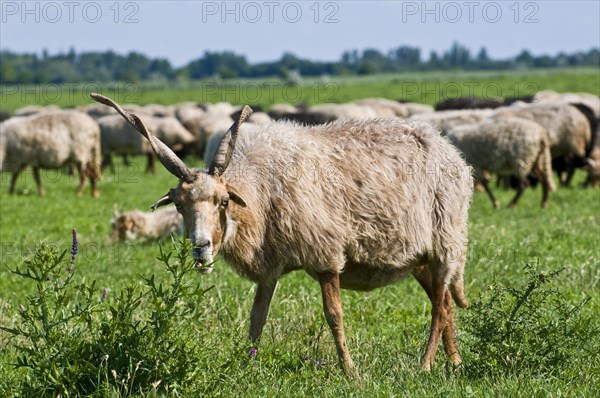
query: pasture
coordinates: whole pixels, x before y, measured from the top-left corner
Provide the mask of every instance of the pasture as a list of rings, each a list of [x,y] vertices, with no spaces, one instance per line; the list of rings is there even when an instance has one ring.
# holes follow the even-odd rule
[[[392,286],[370,292],[342,291],[348,346],[361,376],[358,381],[349,381],[339,369],[333,339],[323,315],[319,284],[302,272],[291,273],[279,282],[256,358],[250,359],[247,332],[255,286],[237,275],[220,259],[209,276],[165,267],[157,242],[114,243],[109,238],[114,203],[121,209],[147,209],[177,181],[160,166],[156,175],[144,174],[145,158],[135,156],[129,166],[117,161],[115,174],[106,169],[99,184],[100,198],[91,198],[88,186],[83,197],[76,197],[77,178],[55,170],[41,172],[47,196],[38,198],[30,169],[18,179],[15,195],[8,195],[9,173],[0,174],[0,235],[2,263],[0,270],[0,326],[8,329],[27,324],[36,304],[44,300],[58,321],[47,335],[43,310],[33,324],[45,326],[13,338],[8,331],[0,331],[0,396],[91,396],[95,397],[206,396],[322,396],[327,397],[420,396],[599,396],[600,383],[600,190],[580,188],[586,175],[578,170],[572,188],[561,188],[550,194],[549,209],[540,209],[540,188],[526,190],[517,209],[505,208],[514,192],[493,189],[503,206],[495,211],[484,192],[475,192],[469,216],[470,240],[465,282],[470,308],[457,311],[458,339],[464,363],[454,369],[440,347],[432,372],[422,372],[418,364],[429,333],[430,303],[412,276]],[[597,70],[560,71],[538,73],[455,72],[423,74],[424,87],[432,87],[431,99],[422,98],[423,91],[405,99],[434,104],[446,83],[496,83],[505,90],[532,82],[537,89],[599,92]],[[335,86],[337,103],[368,96],[404,97],[402,80],[417,82],[417,74],[403,77],[351,78]],[[18,267],[25,271],[24,258],[31,258],[42,241],[65,256],[48,278],[35,283],[10,271]],[[130,102],[167,103],[199,98],[202,88],[166,90],[147,86]],[[259,103],[286,102],[281,92],[272,100],[227,97],[221,90],[202,100]],[[79,246],[73,273],[68,273],[72,229],[76,229]],[[24,105],[17,97],[3,94],[3,108],[12,110]],[[159,242],[166,253],[173,251],[171,267],[177,256],[170,239]],[[526,88],[514,93],[502,91],[503,96],[532,94]],[[33,341],[37,345],[28,352],[17,348]],[[189,166],[202,166],[199,160],[187,158]],[[12,366],[28,358],[29,368]],[[325,102],[321,97],[306,102]],[[49,289],[37,294],[40,285]]]
[[[186,101],[211,102],[226,101],[236,105],[248,104],[259,105],[266,108],[275,103],[341,103],[368,97],[381,97],[411,101],[433,105],[440,100],[449,97],[474,96],[488,98],[514,97],[531,95],[542,90],[599,93],[600,87],[597,70],[592,68],[565,68],[561,69],[509,71],[475,71],[413,72],[368,76],[329,77],[323,78],[307,78],[297,84],[291,84],[277,77],[269,79],[235,79],[222,81],[206,80],[199,81],[122,83],[98,84],[91,83],[71,84],[52,84],[32,86],[19,85],[15,86],[7,85],[0,86],[0,107],[3,111],[12,112],[16,109],[34,103],[41,105],[53,104],[62,107],[70,107],[92,103],[89,92],[100,92],[122,103],[134,103],[142,105],[153,103],[170,104]]]

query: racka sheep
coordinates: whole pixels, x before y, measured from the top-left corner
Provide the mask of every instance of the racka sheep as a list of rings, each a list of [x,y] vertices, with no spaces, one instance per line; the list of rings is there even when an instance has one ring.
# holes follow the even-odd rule
[[[240,125],[252,111],[247,108],[224,136],[208,171],[192,171],[165,145],[146,129],[139,117],[124,110],[111,100],[98,94],[91,94],[94,99],[115,108],[146,137],[165,168],[179,179],[179,184],[156,202],[154,208],[173,203],[183,217],[187,235],[193,245],[192,255],[198,268],[211,270],[218,252],[241,275],[258,284],[250,319],[250,340],[259,341],[278,279],[292,270],[303,270],[320,283],[325,316],[333,334],[341,366],[349,376],[357,375],[345,339],[340,289],[369,290],[387,285],[411,274],[419,281],[432,302],[432,316],[429,340],[422,361],[422,368],[430,370],[440,340],[453,363],[460,363],[460,358],[455,337],[454,302],[463,308],[468,305],[463,289],[463,276],[467,250],[467,215],[472,193],[471,171],[455,148],[428,124],[410,124],[398,119],[351,120],[310,127],[280,122],[248,128],[238,133]]]

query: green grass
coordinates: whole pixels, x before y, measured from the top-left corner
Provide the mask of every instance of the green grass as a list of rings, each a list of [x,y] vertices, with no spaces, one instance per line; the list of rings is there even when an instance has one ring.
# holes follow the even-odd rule
[[[590,337],[585,349],[572,349],[572,360],[552,365],[551,371],[524,364],[513,370],[489,362],[490,371],[483,372],[476,348],[479,337],[471,326],[480,314],[475,307],[458,311],[459,339],[465,365],[454,371],[448,364],[441,347],[432,373],[421,373],[418,363],[428,335],[430,305],[423,291],[412,278],[369,293],[343,292],[346,332],[351,353],[363,379],[357,383],[348,381],[334,365],[336,358],[332,337],[323,318],[318,284],[302,272],[292,273],[279,282],[256,362],[247,360],[248,316],[254,292],[253,284],[238,277],[227,265],[220,261],[211,275],[195,277],[203,289],[213,286],[199,303],[199,312],[184,324],[193,340],[191,352],[199,370],[191,383],[181,387],[186,396],[358,396],[362,397],[385,396],[598,396],[600,373],[600,318],[600,191],[578,187],[585,176],[579,171],[572,189],[560,189],[550,195],[550,208],[540,209],[541,191],[527,189],[517,209],[493,209],[485,194],[476,192],[470,213],[470,247],[465,279],[468,298],[474,303],[490,301],[498,292],[494,284],[522,289],[529,281],[524,267],[529,263],[545,273],[565,268],[552,283],[563,299],[574,305],[589,297],[580,314],[582,320],[577,331]],[[77,181],[70,176],[49,171],[43,173],[47,197],[38,198],[30,170],[19,179],[16,196],[7,195],[9,174],[0,174],[0,234],[2,266],[0,270],[0,326],[15,324],[19,307],[33,291],[34,285],[10,273],[5,266],[13,268],[43,240],[62,250],[71,247],[71,228],[77,228],[80,246],[75,275],[85,281],[97,280],[98,298],[105,287],[110,288],[109,303],[113,303],[119,290],[132,283],[143,286],[142,276],[165,278],[157,243],[113,243],[108,239],[114,202],[122,209],[147,209],[177,181],[161,168],[155,176],[143,174],[144,159],[136,158],[130,168],[118,163],[117,174],[106,173],[100,185],[101,198],[75,196]],[[479,88],[500,86],[503,96],[530,94],[530,82],[538,90],[599,92],[600,82],[596,69],[488,72],[454,72],[335,78],[328,82],[307,79],[301,87],[301,99],[308,102],[345,101],[373,95],[435,103],[444,89],[477,83]],[[227,90],[204,84],[120,86],[115,97],[121,102],[162,103],[227,100],[236,103],[269,104],[286,101],[281,87],[254,99],[243,93],[256,82],[228,82]],[[15,387],[27,374],[10,366],[16,359],[15,340],[0,331],[0,396],[17,396]],[[86,89],[82,84],[74,97],[45,102],[42,94],[36,100],[3,91],[0,108],[10,110],[35,102],[72,106],[88,102]],[[534,326],[551,325],[552,305],[544,303],[540,319],[533,319]],[[506,205],[513,193],[494,190],[500,200]],[[98,391],[97,396],[119,396],[118,392],[106,395]],[[419,91],[407,96],[416,83]],[[531,327],[530,337],[541,331]],[[326,365],[314,365],[315,358]],[[110,86],[103,92],[111,96]]]
[[[0,86],[0,109],[10,112],[21,107],[35,103],[42,105],[54,104],[63,107],[71,107],[91,103],[89,92],[99,91],[114,98],[119,102],[145,104],[151,103],[170,104],[186,101],[207,102],[227,101],[236,104],[260,105],[266,108],[275,103],[290,103],[305,102],[309,104],[328,102],[343,102],[373,96],[408,100],[432,105],[447,97],[474,96],[493,98],[531,95],[541,90],[551,89],[561,92],[588,92],[598,94],[600,90],[600,76],[595,68],[565,68],[542,70],[413,72],[379,75],[319,78],[307,78],[298,86],[291,86],[279,78],[227,80],[222,82],[206,81],[121,83],[99,84],[77,84],[26,86]]]
[[[343,291],[345,322],[350,351],[363,378],[357,383],[348,381],[335,366],[336,357],[333,342],[323,317],[318,284],[302,272],[293,273],[281,281],[275,296],[256,362],[248,361],[246,337],[254,286],[236,275],[221,261],[211,275],[196,277],[202,288],[215,287],[204,296],[199,313],[185,324],[202,348],[198,357],[198,375],[187,388],[187,396],[358,396],[362,397],[385,396],[597,396],[600,361],[598,340],[589,340],[588,353],[573,351],[573,360],[546,373],[524,366],[509,372],[502,369],[483,375],[470,370],[469,363],[475,363],[474,336],[461,327],[472,309],[458,310],[459,336],[465,367],[452,371],[440,347],[434,370],[430,374],[419,371],[419,362],[428,334],[430,305],[423,291],[411,277],[393,286],[366,293]],[[470,213],[470,249],[466,273],[466,292],[473,303],[480,295],[488,298],[493,281],[510,286],[520,286],[526,282],[525,265],[529,263],[546,272],[566,268],[554,283],[566,300],[576,305],[587,295],[592,299],[583,308],[582,313],[590,332],[600,328],[599,282],[600,190],[578,188],[584,174],[578,174],[574,189],[560,189],[551,195],[549,209],[539,209],[540,189],[526,191],[518,208],[494,210],[484,193],[476,193]],[[141,276],[164,275],[156,243],[112,244],[108,239],[113,202],[125,209],[145,209],[177,182],[161,168],[156,176],[143,175],[143,158],[137,158],[131,168],[119,167],[116,176],[107,172],[100,185],[101,198],[75,197],[76,182],[65,175],[47,177],[45,182],[47,197],[36,197],[31,173],[18,182],[16,196],[7,195],[7,175],[3,173],[0,188],[0,240],[2,244],[2,264],[14,268],[38,241],[46,241],[62,249],[70,248],[70,229],[77,228],[80,246],[76,267],[78,277],[97,281],[99,298],[103,287],[111,288],[110,301],[121,288],[132,282],[142,284]],[[6,326],[15,323],[18,306],[34,288],[2,267],[0,271],[0,324]],[[25,373],[13,370],[10,364],[15,362],[14,340],[0,332],[0,385],[21,380]],[[496,190],[501,201],[507,204],[512,193]],[[314,359],[325,362],[324,366],[313,364]]]

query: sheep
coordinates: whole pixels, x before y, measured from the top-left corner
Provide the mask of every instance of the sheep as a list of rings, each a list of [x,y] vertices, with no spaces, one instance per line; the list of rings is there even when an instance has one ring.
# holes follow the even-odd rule
[[[584,187],[590,186],[595,187],[600,186],[600,119],[596,119],[595,128],[595,133],[593,136],[590,150],[587,156],[584,161],[584,169],[589,173],[584,183]]]
[[[194,152],[201,156],[205,151],[207,142],[213,134],[219,131],[226,131],[233,121],[230,116],[219,112],[215,113],[205,112],[204,114],[184,120],[183,124],[186,129],[192,133],[196,141],[194,145]]]
[[[401,102],[401,104],[405,107],[407,112],[407,116],[405,117],[409,117],[413,115],[422,114],[429,114],[434,112],[434,108],[432,106],[424,104],[419,103],[407,102]]]
[[[112,161],[112,153],[116,153],[124,155],[138,155],[143,154],[147,156],[147,163],[146,172],[154,173],[154,157],[151,150],[146,141],[142,139],[136,131],[117,114],[103,117],[98,120],[101,133],[101,143],[103,160],[102,165],[104,166],[109,165],[114,173],[114,167]],[[144,115],[144,120],[168,146],[174,150],[179,151],[195,141],[195,137],[181,125],[177,119],[170,117],[155,118],[150,116]]]
[[[352,103],[342,104],[335,104],[327,103],[313,106],[307,110],[293,114],[289,114],[285,117],[289,120],[299,122],[308,125],[314,125],[323,124],[338,120],[361,119],[367,119],[379,116],[377,112],[370,106],[356,104]]]
[[[29,105],[18,109],[14,112],[14,116],[19,117],[31,116],[37,114],[59,111],[60,109],[58,106],[54,105],[40,106],[42,105]]]
[[[4,111],[0,111],[0,122],[2,122],[9,119],[11,117],[9,113]]]
[[[183,231],[183,220],[181,216],[175,208],[168,208],[160,209],[154,212],[144,212],[137,210],[120,213],[115,205],[113,208],[113,218],[111,221],[112,229],[111,236],[116,240],[127,240],[156,239],[169,236],[174,233],[182,235]]]
[[[298,108],[292,105],[288,104],[275,104],[269,109],[268,115],[274,120],[287,119],[289,114],[295,114],[299,112]]]
[[[533,102],[538,103],[561,103],[566,104],[581,103],[592,109],[596,118],[600,118],[600,98],[596,95],[588,93],[559,93],[549,90],[537,92],[533,97]]]
[[[454,147],[429,125],[408,123],[399,119],[352,120],[311,127],[288,122],[276,122],[266,126],[250,126],[238,135],[239,127],[251,112],[248,107],[224,136],[208,171],[192,171],[165,145],[148,131],[141,120],[104,96],[92,93],[92,98],[116,109],[146,137],[165,168],[179,179],[179,184],[156,202],[153,208],[173,203],[183,217],[185,230],[193,245],[192,254],[198,269],[211,272],[216,254],[220,252],[237,273],[258,284],[250,318],[250,340],[255,343],[259,341],[278,278],[293,270],[303,270],[320,283],[325,316],[334,337],[340,365],[349,376],[357,375],[347,347],[344,331],[340,287],[358,290],[370,290],[390,284],[412,273],[432,301],[432,317],[429,341],[421,362],[424,371],[431,368],[440,338],[452,362],[457,365],[461,361],[455,337],[453,302],[463,309],[468,305],[464,292],[463,276],[467,250],[467,217],[472,195],[471,170]]]
[[[110,115],[115,115],[117,114],[115,110],[101,105],[103,104],[94,103],[89,105],[85,106],[79,108],[79,110],[85,112],[91,117],[97,120],[102,117]]]
[[[192,102],[182,102],[184,103],[179,103],[171,106],[174,112],[176,118],[181,122],[187,118],[195,116],[199,114],[204,114],[205,111],[201,108],[196,103]]]
[[[502,101],[497,100],[493,99],[488,99],[472,97],[461,97],[459,98],[447,98],[438,102],[435,107],[436,111],[458,110],[469,109],[494,109],[500,107],[504,105]]]
[[[175,111],[171,108],[163,105],[157,104],[148,104],[144,106],[143,107],[143,108],[146,113],[155,117],[175,117]]]
[[[442,135],[444,135],[452,128],[459,125],[468,124],[474,124],[478,123],[492,115],[493,111],[488,109],[468,109],[464,110],[442,111],[431,113],[416,114],[408,118],[408,120],[428,123],[439,129]]]
[[[566,177],[559,173],[561,185],[568,186],[575,169],[576,159],[583,160],[588,152],[592,136],[591,124],[585,114],[572,105],[560,103],[544,103],[540,104],[529,104],[506,107],[495,110],[491,118],[498,119],[506,117],[517,117],[535,121],[547,130],[550,139],[552,160],[567,158],[567,173]]]
[[[364,106],[370,107],[377,112],[377,116],[382,117],[396,117],[394,116],[405,118],[409,116],[408,110],[406,106],[396,101],[383,98],[365,98],[354,101],[353,103]]]
[[[8,171],[13,173],[10,185],[9,192],[13,194],[18,175],[30,164],[33,168],[33,172],[39,196],[44,196],[45,192],[41,182],[40,169],[56,169],[64,165],[75,164],[79,172],[80,180],[76,195],[81,196],[83,192],[86,177],[90,179],[92,197],[100,196],[95,183],[100,179],[100,131],[97,123],[90,116],[78,111],[56,111],[52,112],[44,112],[30,116],[12,118],[0,124],[0,171]]]
[[[529,120],[511,117],[494,120],[486,120],[478,124],[456,126],[448,132],[447,137],[463,154],[467,162],[474,167],[476,179],[481,182],[496,209],[499,205],[488,185],[489,177],[484,171],[495,173],[499,175],[512,175],[517,176],[519,182],[516,194],[508,206],[515,207],[527,184],[527,178],[530,173],[535,173],[542,183],[543,190],[542,207],[548,207],[548,192],[556,189],[552,177],[552,171],[549,136],[546,130],[538,124]]]

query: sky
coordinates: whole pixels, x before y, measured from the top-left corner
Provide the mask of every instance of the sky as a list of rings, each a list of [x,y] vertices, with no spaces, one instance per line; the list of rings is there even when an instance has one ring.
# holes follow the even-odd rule
[[[152,57],[167,58],[174,66],[181,66],[209,51],[229,50],[245,55],[250,62],[278,60],[284,52],[291,52],[303,58],[326,61],[337,61],[345,50],[375,48],[385,52],[402,44],[420,47],[425,59],[432,50],[440,52],[448,49],[455,40],[475,52],[485,46],[492,58],[512,57],[525,48],[536,54],[555,54],[560,51],[573,52],[600,46],[600,1],[573,1],[563,0],[541,1],[332,1],[118,1],[0,1],[0,50],[41,53],[46,48],[51,54],[73,48],[78,52],[113,50],[121,54],[137,51]]]

